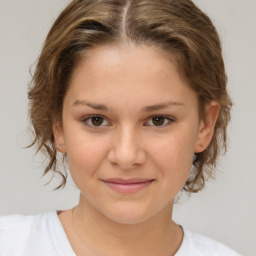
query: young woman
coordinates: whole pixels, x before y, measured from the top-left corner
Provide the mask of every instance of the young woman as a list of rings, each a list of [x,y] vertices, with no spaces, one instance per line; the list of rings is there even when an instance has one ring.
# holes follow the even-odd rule
[[[204,186],[206,179],[213,174],[219,151],[226,146],[226,129],[230,116],[231,102],[226,90],[226,76],[218,35],[211,21],[189,0],[73,0],[55,21],[46,39],[44,47],[40,56],[29,93],[31,119],[35,133],[34,144],[50,158],[44,173],[52,171],[62,175],[63,181],[60,187],[65,185],[66,175],[57,163],[58,155],[63,153],[63,163],[67,162],[72,177],[81,194],[79,204],[72,209],[33,216],[9,216],[0,218],[0,255],[94,255],[98,256],[119,255],[155,255],[160,256],[177,255],[239,255],[226,246],[203,236],[190,232],[172,220],[172,212],[175,196],[182,190],[192,193],[200,191]]]

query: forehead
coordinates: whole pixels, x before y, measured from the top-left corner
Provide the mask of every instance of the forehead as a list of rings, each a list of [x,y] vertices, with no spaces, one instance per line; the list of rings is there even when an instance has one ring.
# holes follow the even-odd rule
[[[93,48],[81,59],[73,73],[68,91],[71,96],[77,100],[82,100],[83,97],[88,99],[92,97],[101,100],[110,100],[114,103],[118,99],[128,100],[129,99],[137,100],[141,102],[146,101],[171,101],[184,100],[184,97],[190,98],[193,94],[185,79],[181,75],[175,57],[158,48],[153,47],[129,45],[129,46],[112,47],[108,46]]]
[[[105,78],[108,73],[110,75],[114,73],[117,75],[117,73],[125,73],[130,75],[130,77],[134,76],[147,74],[147,77],[152,74],[151,78],[155,75],[168,75],[170,69],[175,71],[179,76],[178,72],[179,68],[175,56],[159,48],[142,45],[126,44],[128,45],[106,46],[102,46],[93,48],[88,50],[82,58],[76,67],[73,73],[73,77],[83,69],[87,66],[86,68],[88,72],[94,73],[100,76],[101,74],[105,76]],[[100,70],[102,72],[96,72]],[[85,70],[81,71],[84,72]]]

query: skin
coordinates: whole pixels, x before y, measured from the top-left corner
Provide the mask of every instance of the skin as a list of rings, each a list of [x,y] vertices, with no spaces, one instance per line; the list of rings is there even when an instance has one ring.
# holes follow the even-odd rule
[[[53,128],[56,144],[64,144],[57,149],[62,153],[66,153],[72,177],[76,185],[81,192],[79,204],[73,209],[59,213],[59,217],[72,247],[77,255],[113,255],[113,247],[116,255],[173,255],[181,245],[183,236],[181,228],[172,219],[173,200],[187,180],[192,164],[194,152],[200,152],[206,149],[211,140],[219,110],[219,104],[213,100],[206,108],[206,118],[203,122],[199,117],[197,95],[189,86],[187,82],[180,74],[174,57],[159,49],[143,46],[131,45],[97,47],[91,50],[89,54],[82,59],[74,71],[69,87],[64,99],[62,116],[63,124],[55,123]],[[110,178],[143,178],[153,180],[149,185],[137,192],[125,194],[117,192],[111,188],[103,181]],[[95,104],[101,104],[100,109],[95,109]],[[101,119],[90,118],[98,114]],[[158,109],[148,108],[158,105]]]

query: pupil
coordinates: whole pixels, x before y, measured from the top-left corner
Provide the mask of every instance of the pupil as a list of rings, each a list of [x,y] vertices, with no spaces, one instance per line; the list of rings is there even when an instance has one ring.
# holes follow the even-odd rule
[[[153,120],[154,125],[159,126],[163,125],[164,123],[164,117],[154,117]]]
[[[100,126],[103,122],[103,118],[101,117],[93,117],[92,120],[92,124],[96,126]]]

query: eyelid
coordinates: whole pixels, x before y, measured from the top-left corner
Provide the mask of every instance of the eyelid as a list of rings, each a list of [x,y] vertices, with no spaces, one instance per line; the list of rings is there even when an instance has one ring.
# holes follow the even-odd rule
[[[95,114],[93,115],[89,115],[85,116],[82,118],[82,122],[87,126],[91,128],[97,129],[108,126],[111,126],[110,122],[108,120],[104,115]],[[168,122],[162,125],[156,126],[158,125],[147,125],[147,124],[144,126],[151,126],[157,128],[163,128],[167,126],[168,126],[175,121],[175,118],[170,116],[162,115],[153,115],[149,117],[148,117],[146,122],[144,124],[149,122],[151,120],[156,117],[162,117],[166,120],[168,120]],[[87,123],[87,121],[95,117],[99,117],[104,119],[103,122],[108,122],[108,124],[97,126],[92,125]]]
[[[147,120],[148,120],[147,123],[150,119],[151,120],[156,117],[162,117],[168,120],[168,123],[167,123],[163,125],[158,126],[156,125],[145,125],[147,126],[151,126],[157,128],[163,128],[168,126],[175,121],[175,118],[171,117],[172,116],[158,115],[152,115],[154,116],[150,116]]]
[[[104,119],[103,122],[105,121],[109,123],[110,123],[106,117],[102,115],[95,114],[93,115],[84,116],[82,119],[82,122],[87,126],[91,128],[93,128],[97,129],[107,126],[111,126],[108,124],[109,125],[105,125],[95,126],[87,123],[87,121],[95,117],[99,117]]]

